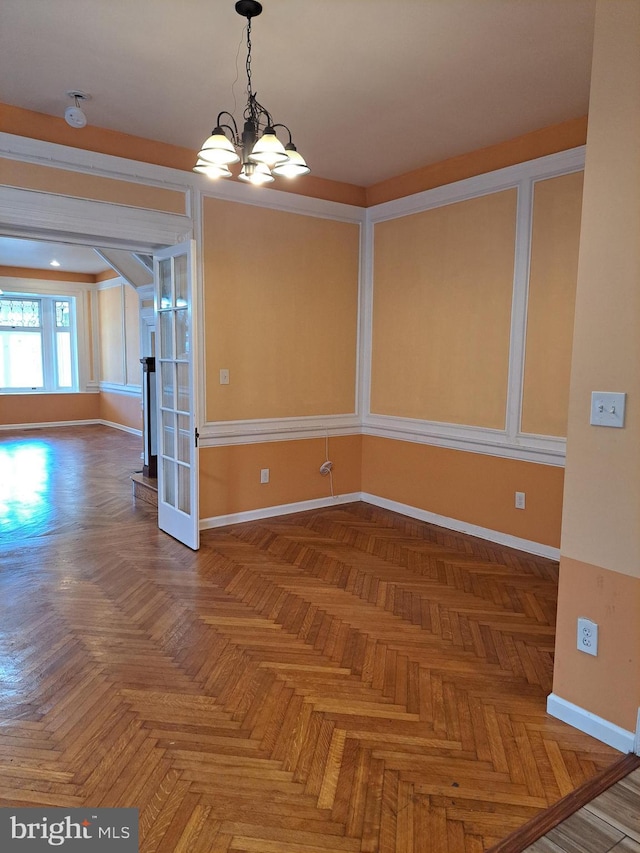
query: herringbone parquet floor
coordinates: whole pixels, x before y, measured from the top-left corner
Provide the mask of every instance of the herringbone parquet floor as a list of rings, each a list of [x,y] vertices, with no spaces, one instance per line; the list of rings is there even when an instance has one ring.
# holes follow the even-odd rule
[[[0,805],[134,806],[139,809],[143,853],[479,853],[615,760],[619,754],[545,714],[545,698],[551,686],[557,565],[362,504],[336,507],[208,531],[197,554],[156,530],[153,508],[132,504],[129,474],[139,466],[139,439],[100,426],[0,435],[2,570],[0,574]]]

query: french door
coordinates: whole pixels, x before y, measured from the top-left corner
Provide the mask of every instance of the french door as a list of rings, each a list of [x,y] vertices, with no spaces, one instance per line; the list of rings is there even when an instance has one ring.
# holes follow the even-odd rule
[[[198,462],[194,361],[193,275],[195,252],[195,241],[188,241],[158,252],[154,256],[155,305],[156,315],[156,371],[158,414],[158,527],[196,551],[199,547]]]

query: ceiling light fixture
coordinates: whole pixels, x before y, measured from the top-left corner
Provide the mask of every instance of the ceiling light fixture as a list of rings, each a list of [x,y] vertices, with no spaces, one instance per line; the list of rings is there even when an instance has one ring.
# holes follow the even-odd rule
[[[88,94],[79,90],[71,90],[66,93],[68,97],[73,98],[75,106],[70,106],[66,108],[64,116],[66,122],[72,127],[79,129],[85,127],[87,123],[87,118],[85,113],[81,107],[80,102],[88,100],[92,97]]]
[[[54,267],[60,267],[60,262],[55,259],[50,261],[50,265]]]
[[[219,112],[216,122],[216,126],[201,148],[193,170],[213,178],[227,178],[233,176],[229,166],[238,162],[242,163],[238,179],[257,185],[273,182],[275,175],[291,178],[310,173],[309,168],[293,143],[290,130],[286,125],[274,122],[268,110],[258,102],[252,88],[251,65],[251,23],[253,18],[261,14],[263,5],[255,0],[239,0],[235,4],[235,9],[238,14],[247,18],[247,53],[246,66],[248,99],[243,113],[244,125],[240,135],[234,116],[227,111]],[[283,128],[288,135],[288,141],[284,146],[276,134],[276,128]]]

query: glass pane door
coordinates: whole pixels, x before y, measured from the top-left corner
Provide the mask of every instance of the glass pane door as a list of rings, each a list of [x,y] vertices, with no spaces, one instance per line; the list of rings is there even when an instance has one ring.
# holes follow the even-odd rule
[[[192,280],[194,240],[156,253],[154,257],[157,327],[157,398],[159,402],[158,421],[158,521],[159,527],[194,550],[199,547],[198,488],[198,460],[195,417]]]

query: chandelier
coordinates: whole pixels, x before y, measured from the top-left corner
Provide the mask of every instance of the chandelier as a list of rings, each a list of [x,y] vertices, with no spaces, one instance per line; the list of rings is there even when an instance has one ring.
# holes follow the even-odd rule
[[[270,113],[258,100],[252,88],[251,65],[251,23],[253,18],[261,14],[263,5],[255,0],[239,0],[235,4],[236,13],[247,18],[247,56],[246,63],[247,85],[247,103],[243,113],[244,124],[241,135],[233,115],[227,111],[219,112],[216,122],[216,126],[199,151],[194,171],[212,178],[227,178],[233,176],[229,166],[238,162],[242,163],[238,178],[255,185],[265,184],[274,181],[274,175],[291,178],[309,173],[310,169],[292,141],[291,132],[286,125],[274,122]],[[282,128],[288,135],[288,141],[284,146],[276,134],[276,128]]]

